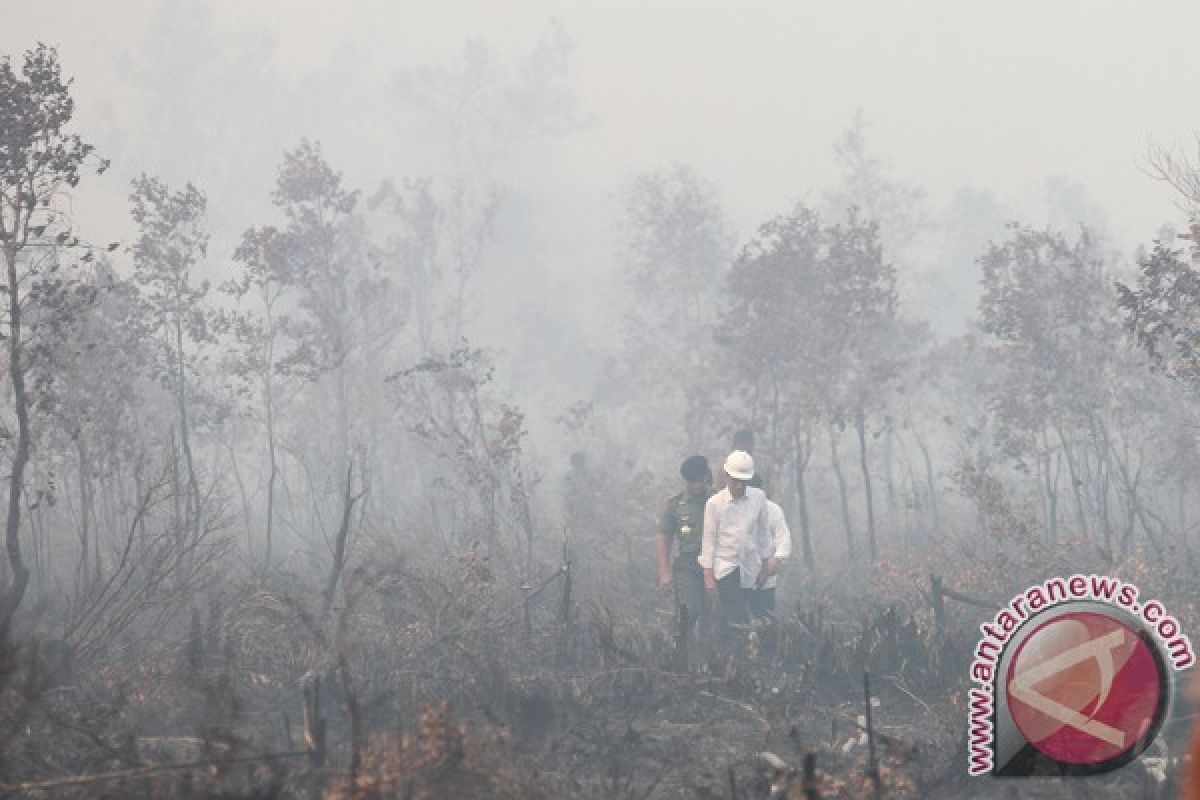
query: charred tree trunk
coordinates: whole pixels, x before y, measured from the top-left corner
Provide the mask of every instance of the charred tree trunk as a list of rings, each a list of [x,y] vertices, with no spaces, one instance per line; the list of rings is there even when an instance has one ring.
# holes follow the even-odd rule
[[[1138,501],[1135,495],[1126,488],[1125,492],[1126,498],[1126,507],[1125,511],[1126,515],[1125,524],[1119,539],[1120,550],[1123,555],[1127,555],[1129,551],[1131,541],[1138,522]]]
[[[1052,460],[1048,436],[1044,425],[1042,431],[1042,452],[1039,457],[1040,469],[1044,492],[1045,504],[1046,529],[1049,541],[1052,545],[1057,543],[1058,537],[1058,484],[1061,471],[1061,456],[1056,454]]]
[[[170,455],[171,461],[172,516],[173,530],[175,535],[177,548],[182,552],[186,546],[186,533],[182,505],[183,494],[179,469],[179,459],[176,438],[175,427],[171,426],[169,434]]]
[[[1111,465],[1109,455],[1108,434],[1102,422],[1098,422],[1094,416],[1089,416],[1089,425],[1098,460],[1097,467],[1096,496],[1103,536],[1103,546],[1105,551],[1111,554],[1113,546],[1113,533],[1110,516],[1109,501]]]
[[[47,590],[46,571],[48,558],[46,538],[40,516],[37,512],[40,502],[36,500],[26,508],[25,516],[28,521],[29,537],[32,545],[34,586],[36,591],[36,603],[40,604],[45,600]]]
[[[934,469],[928,447],[914,427],[913,436],[922,454],[925,470],[925,476],[928,494],[932,525],[934,532],[940,528],[940,514],[937,497],[937,489]]]
[[[572,633],[572,582],[573,574],[568,542],[564,536],[563,549],[563,562],[561,567],[562,583],[562,593],[559,614],[559,636],[557,656],[557,662],[560,667],[564,663],[568,653],[569,640]]]
[[[342,688],[350,730],[350,749],[351,753],[349,769],[351,782],[356,781],[361,766],[364,741],[361,707],[352,677],[350,661],[350,647],[347,628],[350,613],[353,602],[352,598],[339,616],[335,641],[338,669],[342,683]]]
[[[867,526],[867,533],[870,558],[874,561],[877,557],[877,550],[873,493],[869,467],[865,427],[865,412],[860,408],[856,415],[856,427],[859,444],[860,464],[864,482],[864,489],[866,500]]]
[[[894,469],[894,454],[895,438],[891,416],[885,418],[884,447],[885,483],[887,495],[888,511],[890,517],[895,521],[898,511],[897,495],[895,486]]]
[[[276,500],[276,487],[279,473],[274,431],[273,412],[271,408],[271,400],[268,394],[267,421],[267,428],[269,469],[267,485],[267,498],[265,528],[264,572],[270,572],[272,555]]]
[[[314,675],[303,685],[303,742],[312,767],[319,768],[324,767],[326,754],[326,720],[321,716],[320,701],[320,675]]]
[[[244,482],[242,478],[235,447],[232,443],[228,443],[226,446],[235,483],[237,487],[242,508],[243,516],[243,523],[245,528],[247,555],[251,555],[253,551],[253,526],[249,501]]]
[[[1113,447],[1110,452],[1117,467],[1127,499],[1127,523],[1120,542],[1120,548],[1123,555],[1128,555],[1131,546],[1133,534],[1137,523],[1140,523],[1151,545],[1157,550],[1161,548],[1160,537],[1152,529],[1145,509],[1140,501],[1139,488],[1141,477],[1141,466],[1132,471],[1126,442],[1124,447],[1125,453],[1123,458]],[[1161,534],[1167,533],[1164,525]]]
[[[830,422],[829,429],[830,452],[832,466],[836,477],[839,489],[841,510],[847,542],[848,554],[852,559],[857,555],[850,512],[847,487],[844,474],[841,467],[837,444],[838,432],[836,425]]]
[[[194,548],[199,540],[200,518],[200,494],[190,440],[190,423],[188,411],[188,399],[184,353],[183,322],[178,319],[175,323],[176,386],[176,396],[180,425],[180,440],[185,462],[188,491],[185,507],[190,536],[189,547]]]
[[[94,500],[91,478],[91,463],[83,437],[79,436],[76,440],[76,452],[78,460],[80,504],[80,559],[76,572],[76,581],[79,589],[84,590],[91,576],[90,557]]]
[[[272,314],[272,304],[268,301],[266,305],[266,323],[269,334],[265,363],[266,367],[263,378],[263,390],[268,458],[268,470],[263,569],[265,574],[270,572],[273,544],[273,536],[275,517],[276,485],[279,474],[274,421],[274,389],[271,374],[275,364],[274,353],[274,320]]]
[[[30,457],[31,435],[29,416],[29,403],[25,383],[25,369],[20,295],[17,273],[15,244],[10,240],[4,247],[6,265],[9,314],[8,339],[9,375],[17,424],[17,439],[9,479],[9,499],[6,523],[5,545],[10,571],[10,584],[0,597],[0,645],[7,640],[12,621],[28,587],[30,574],[23,557],[20,541],[21,513],[24,473]]]
[[[1083,482],[1069,444],[1061,427],[1056,425],[1058,437],[1063,447],[1063,454],[1067,464],[1075,504],[1076,518],[1081,536],[1085,539],[1090,538],[1083,501]]]
[[[793,466],[798,518],[800,525],[801,545],[806,566],[812,568],[815,564],[811,537],[806,488],[805,474],[811,455],[811,436],[807,434],[802,445],[798,431],[794,434],[793,447]]]
[[[484,505],[488,521],[488,544],[490,550],[494,542],[498,526],[497,496],[498,492],[498,483],[495,466],[487,448],[487,435],[477,389],[471,394],[471,405],[472,421],[479,446],[482,460],[487,466],[487,480],[481,488],[482,495],[481,499]]]
[[[343,498],[343,507],[339,529],[336,536],[331,571],[324,594],[324,608],[327,613],[332,608],[338,582],[345,565],[347,545],[351,527],[353,505],[363,496],[352,494],[352,462],[346,468],[345,482]]]

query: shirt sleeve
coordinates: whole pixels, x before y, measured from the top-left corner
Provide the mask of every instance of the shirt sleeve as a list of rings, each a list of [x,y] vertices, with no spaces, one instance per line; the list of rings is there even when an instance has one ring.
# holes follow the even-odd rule
[[[772,552],[773,547],[768,507],[764,493],[760,512],[755,526],[756,542],[759,553],[765,557]]]
[[[659,533],[669,539],[673,536],[676,530],[673,504],[669,498],[660,517],[659,529]]]
[[[703,569],[714,569],[715,546],[717,531],[717,522],[716,507],[713,497],[705,503],[701,548],[698,558],[698,562]]]
[[[786,522],[785,514],[780,506],[773,504],[769,506],[771,513],[771,536],[774,549],[773,556],[780,559],[787,559],[792,553],[791,534]]]

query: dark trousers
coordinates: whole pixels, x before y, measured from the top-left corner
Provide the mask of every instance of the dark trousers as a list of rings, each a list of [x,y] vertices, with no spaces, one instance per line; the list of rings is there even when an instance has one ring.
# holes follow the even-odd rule
[[[777,651],[779,633],[775,621],[775,587],[762,589],[745,589],[747,605],[750,613],[757,625],[757,650],[759,657],[769,661],[774,659]]]
[[[727,626],[731,624],[742,624],[748,621],[748,614],[745,601],[745,597],[741,585],[740,569],[736,568],[727,575],[717,581],[718,598],[723,626]]]
[[[681,553],[675,560],[672,567],[672,581],[678,613],[682,616],[686,607],[687,632],[689,637],[697,622],[708,616],[709,603],[704,587],[703,571],[698,562],[696,553]]]
[[[774,616],[776,607],[775,596],[775,587],[762,589],[749,589],[745,590],[748,609],[752,617],[756,619],[762,619]]]

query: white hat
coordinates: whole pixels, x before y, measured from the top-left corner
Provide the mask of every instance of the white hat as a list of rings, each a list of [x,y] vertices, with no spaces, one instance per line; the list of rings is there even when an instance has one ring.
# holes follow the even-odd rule
[[[742,450],[735,450],[729,454],[724,463],[724,470],[732,478],[743,481],[748,481],[754,477],[754,462],[750,454]]]

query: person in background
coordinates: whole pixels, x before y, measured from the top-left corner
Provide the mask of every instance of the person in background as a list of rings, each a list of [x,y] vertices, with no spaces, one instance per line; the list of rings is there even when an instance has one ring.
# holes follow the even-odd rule
[[[767,523],[770,534],[771,548],[760,571],[754,589],[747,589],[747,605],[752,616],[756,619],[764,619],[773,617],[776,607],[776,588],[780,566],[791,554],[791,536],[782,508],[768,498],[767,503]]]
[[[755,459],[755,474],[749,482],[749,487],[761,489],[767,495],[768,521],[773,548],[767,555],[766,568],[761,571],[755,586],[746,589],[746,603],[751,616],[756,619],[763,619],[772,616],[775,610],[775,594],[779,564],[791,554],[791,537],[782,507],[778,503],[778,482],[767,478],[770,468],[761,455]],[[744,428],[734,432],[733,445],[735,450],[743,450],[753,456],[755,441],[753,431]]]
[[[703,572],[697,559],[701,550],[705,505],[712,493],[712,471],[706,458],[701,455],[693,455],[682,461],[680,473],[686,485],[683,491],[669,498],[661,519],[657,541],[658,583],[661,590],[665,591],[673,587],[678,614],[686,613],[687,627],[686,635],[690,638],[698,620],[707,616],[709,604],[706,600]],[[677,551],[673,561],[671,555],[673,548]]]
[[[760,554],[772,552],[767,515],[766,496],[762,490],[747,486],[754,475],[754,460],[746,451],[737,450],[730,453],[724,462],[725,488],[711,496],[705,505],[702,534],[702,544],[698,562],[703,570],[705,590],[718,599],[723,627],[727,630],[729,624],[746,622],[747,618],[743,589],[755,587],[760,572],[768,561]]]

